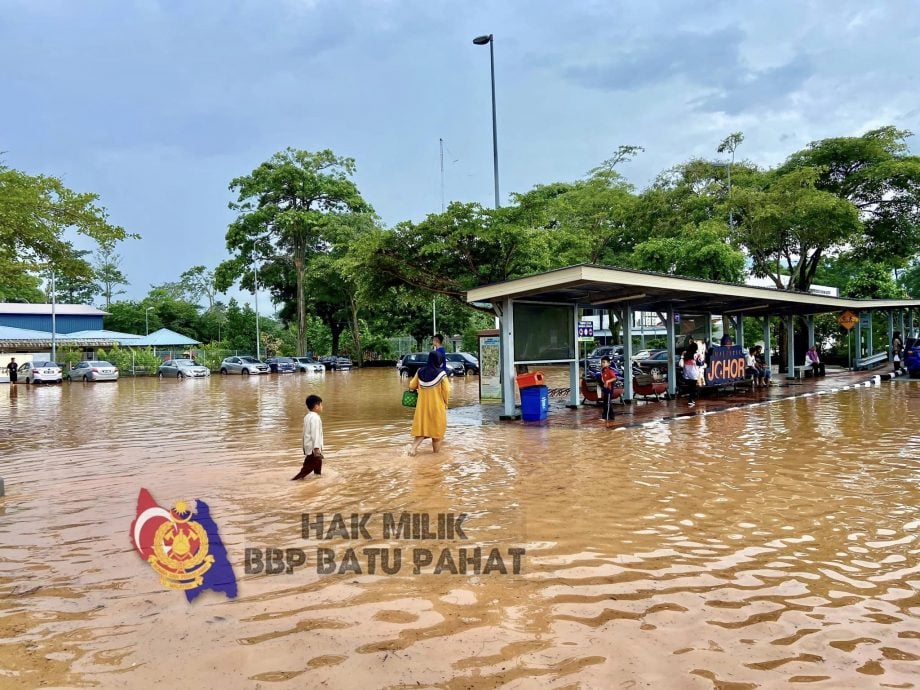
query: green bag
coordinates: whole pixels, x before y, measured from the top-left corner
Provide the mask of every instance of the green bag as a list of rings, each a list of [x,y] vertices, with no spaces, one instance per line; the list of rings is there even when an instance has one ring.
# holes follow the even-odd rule
[[[418,399],[418,392],[411,390],[405,390],[402,395],[402,405],[406,407],[416,407]]]

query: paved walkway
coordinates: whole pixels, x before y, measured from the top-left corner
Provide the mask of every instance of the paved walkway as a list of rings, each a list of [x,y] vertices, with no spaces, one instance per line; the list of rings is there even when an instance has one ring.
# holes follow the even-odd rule
[[[615,403],[612,407],[615,414],[615,419],[607,423],[600,419],[600,407],[590,403],[574,410],[566,408],[567,398],[551,398],[548,419],[542,422],[522,422],[528,425],[541,425],[571,427],[595,426],[599,429],[619,429],[658,423],[679,418],[716,413],[735,408],[755,405],[777,400],[817,394],[825,394],[855,387],[877,385],[882,380],[889,378],[890,368],[886,366],[875,370],[853,372],[843,369],[829,368],[826,376],[815,378],[810,377],[800,380],[787,380],[781,373],[772,386],[765,388],[740,387],[736,389],[706,390],[702,392],[695,407],[689,407],[686,395],[674,400],[636,399],[629,405]],[[493,408],[497,419],[499,411]]]

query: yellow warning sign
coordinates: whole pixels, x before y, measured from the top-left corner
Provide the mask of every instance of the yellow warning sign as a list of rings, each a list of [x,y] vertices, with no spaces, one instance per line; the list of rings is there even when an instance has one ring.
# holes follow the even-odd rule
[[[855,327],[859,321],[859,317],[850,310],[846,310],[841,313],[837,320],[840,325],[848,331]]]

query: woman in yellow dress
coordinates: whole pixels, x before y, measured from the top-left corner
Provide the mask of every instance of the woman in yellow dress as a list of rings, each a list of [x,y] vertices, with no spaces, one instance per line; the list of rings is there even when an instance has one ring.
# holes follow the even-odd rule
[[[446,372],[442,369],[443,361],[439,352],[433,351],[429,353],[426,366],[419,370],[409,384],[410,390],[418,390],[419,394],[414,416],[411,434],[415,437],[407,453],[411,456],[415,456],[421,443],[427,438],[431,439],[434,454],[439,452],[446,431],[447,421],[447,408],[450,391],[450,386]]]

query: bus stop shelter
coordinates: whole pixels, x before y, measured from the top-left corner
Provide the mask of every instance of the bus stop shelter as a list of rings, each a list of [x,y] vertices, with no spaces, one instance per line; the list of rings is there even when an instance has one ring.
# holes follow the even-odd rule
[[[897,318],[901,332],[905,334],[905,315],[910,322],[913,309],[920,309],[920,300],[857,300],[600,266],[581,264],[473,289],[467,293],[467,302],[491,303],[500,321],[503,418],[515,419],[514,373],[516,365],[568,364],[570,368],[570,406],[579,406],[579,361],[577,352],[579,308],[605,309],[618,312],[624,331],[624,358],[628,364],[632,355],[632,314],[636,311],[656,312],[666,327],[668,348],[668,392],[675,396],[677,383],[675,353],[675,314],[722,314],[725,325],[734,329],[734,342],[744,345],[744,317],[757,317],[762,323],[768,366],[770,362],[770,328],[773,317],[783,319],[786,324],[788,378],[795,374],[793,317],[804,317],[808,326],[809,343],[814,343],[813,315],[849,311],[859,315],[882,311],[888,314],[888,340],[892,340]],[[869,319],[869,353],[863,358],[858,350],[856,364],[869,364],[892,357],[890,353],[872,353],[871,323]],[[626,365],[623,399],[628,402],[633,398],[633,379],[631,367]],[[857,343],[861,342],[864,318],[856,325]]]

